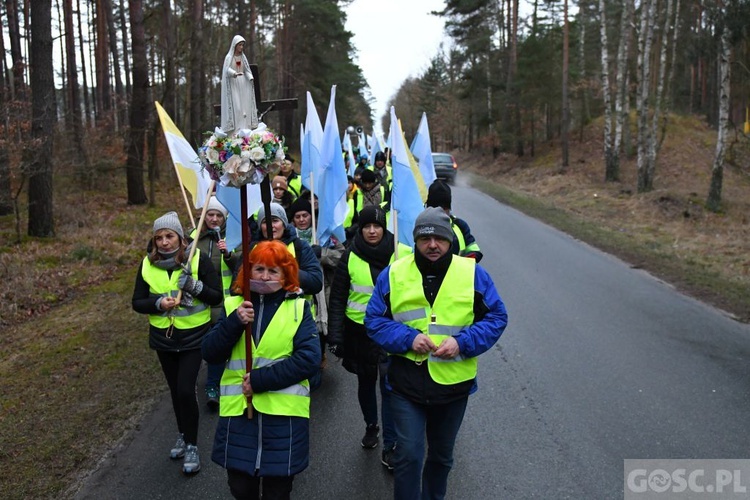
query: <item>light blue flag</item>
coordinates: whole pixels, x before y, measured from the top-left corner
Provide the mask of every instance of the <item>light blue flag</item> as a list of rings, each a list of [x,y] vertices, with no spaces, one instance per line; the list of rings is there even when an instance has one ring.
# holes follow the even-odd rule
[[[302,185],[309,190],[317,192],[319,189],[319,178],[322,167],[322,156],[321,156],[323,137],[323,128],[310,92],[307,92],[307,114],[301,150],[302,150],[301,181]]]
[[[434,165],[432,157],[430,137],[426,113],[424,111],[416,134],[412,142],[410,149],[412,153],[419,163],[419,169],[425,184],[428,188],[433,183],[436,178]]]
[[[375,156],[377,152],[383,151],[383,149],[379,140],[375,139],[371,145],[371,149],[369,162],[367,162],[371,165],[375,165]]]
[[[339,130],[335,107],[336,85],[331,88],[331,97],[326,119],[321,152],[322,160],[322,170],[320,175],[319,188],[316,187],[319,203],[319,224],[317,230],[317,235],[320,246],[326,246],[333,235],[342,243],[345,238],[343,223],[348,211],[346,196],[348,185],[345,166],[341,152],[342,146],[339,136]]]
[[[242,188],[238,188],[229,186],[223,186],[219,184],[216,189],[216,198],[229,212],[226,223],[226,236],[225,241],[228,249],[236,249],[242,242],[242,223],[247,223],[247,218],[256,213],[262,205],[260,186],[259,184],[250,184],[246,185],[248,204],[248,213],[242,216],[240,194]]]
[[[416,218],[424,209],[422,200],[416,180],[411,170],[406,145],[395,112],[395,108],[391,107],[390,111],[391,119],[389,138],[392,142],[391,161],[393,184],[391,199],[391,208],[397,212],[397,238],[400,242],[413,247],[414,243],[413,236],[413,230]]]
[[[363,131],[359,134],[358,139],[358,145],[359,153],[360,157],[364,157],[369,159],[369,155],[367,147],[366,136]]]
[[[349,134],[346,130],[344,133],[344,138],[342,142],[342,148],[347,152],[348,164],[347,166],[348,170],[348,175],[353,176],[356,168],[356,162],[354,159],[352,142]]]

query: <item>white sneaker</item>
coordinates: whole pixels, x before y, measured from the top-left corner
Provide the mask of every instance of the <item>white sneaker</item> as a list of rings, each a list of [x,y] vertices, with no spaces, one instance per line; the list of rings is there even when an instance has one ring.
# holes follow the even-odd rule
[[[199,455],[197,446],[193,445],[187,445],[185,452],[183,466],[183,472],[186,474],[193,474],[198,472],[201,468]]]
[[[182,458],[185,454],[185,450],[186,444],[184,440],[184,434],[180,433],[175,444],[172,448],[170,452],[170,458],[175,459]]]

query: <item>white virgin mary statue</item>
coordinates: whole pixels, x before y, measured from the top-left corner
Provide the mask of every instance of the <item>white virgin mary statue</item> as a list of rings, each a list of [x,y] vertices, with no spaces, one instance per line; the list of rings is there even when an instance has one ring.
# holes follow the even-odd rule
[[[253,76],[247,59],[243,52],[245,40],[242,36],[236,35],[233,39],[228,53],[225,58],[222,71],[221,88],[221,129],[229,135],[241,129],[255,129],[258,124],[257,106],[255,96]]]

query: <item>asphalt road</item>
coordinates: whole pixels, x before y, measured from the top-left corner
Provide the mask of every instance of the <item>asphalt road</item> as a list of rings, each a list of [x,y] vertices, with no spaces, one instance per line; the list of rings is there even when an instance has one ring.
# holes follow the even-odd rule
[[[509,311],[510,325],[496,347],[479,359],[479,391],[472,396],[456,447],[456,463],[449,479],[449,498],[465,499],[586,498],[606,499],[623,497],[623,458],[747,458],[750,442],[747,430],[750,342],[750,328],[697,301],[687,298],[653,277],[500,204],[485,195],[460,184],[453,191],[453,212],[468,221],[485,255],[481,264],[491,273]],[[379,463],[379,450],[363,450],[358,444],[365,427],[357,405],[355,378],[333,362],[326,371],[323,386],[312,395],[311,466],[295,479],[294,498],[317,499],[386,499],[392,496],[392,479]],[[223,469],[209,461],[215,415],[202,413],[199,445],[204,469],[195,477],[182,476],[181,463],[167,458],[176,432],[167,393],[136,430],[86,481],[75,498],[169,499],[176,498],[230,498]]]

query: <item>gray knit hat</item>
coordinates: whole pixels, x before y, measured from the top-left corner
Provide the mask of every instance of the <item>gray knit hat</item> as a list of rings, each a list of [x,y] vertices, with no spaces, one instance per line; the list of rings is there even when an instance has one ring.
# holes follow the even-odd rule
[[[270,209],[272,218],[277,218],[283,221],[285,225],[288,224],[288,220],[286,212],[284,208],[280,204],[271,202]],[[265,205],[262,205],[259,210],[257,219],[259,223],[262,223],[266,216],[265,211]]]
[[[452,243],[454,235],[450,218],[443,209],[435,207],[429,207],[420,213],[416,220],[413,235],[415,242],[419,237],[431,236],[440,237]]]
[[[158,218],[154,221],[153,230],[154,235],[158,230],[164,229],[168,229],[173,231],[179,235],[181,239],[184,239],[184,234],[183,229],[176,212],[171,211]]]

